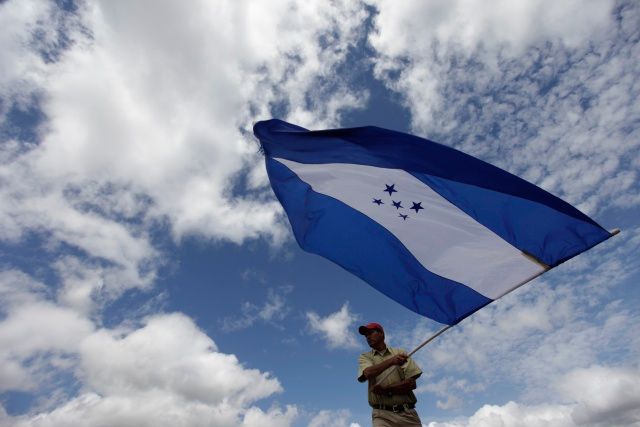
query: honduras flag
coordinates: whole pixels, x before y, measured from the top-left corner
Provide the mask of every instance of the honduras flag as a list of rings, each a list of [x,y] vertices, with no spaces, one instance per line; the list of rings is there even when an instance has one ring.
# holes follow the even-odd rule
[[[496,167],[449,147],[411,135],[375,127],[312,131],[274,119],[255,123],[254,133],[260,141],[265,155],[267,172],[273,189],[288,217],[297,242],[304,250],[326,257],[354,274],[384,294],[413,311],[442,323],[452,325],[535,277],[612,236],[609,232],[569,204],[534,185]]]

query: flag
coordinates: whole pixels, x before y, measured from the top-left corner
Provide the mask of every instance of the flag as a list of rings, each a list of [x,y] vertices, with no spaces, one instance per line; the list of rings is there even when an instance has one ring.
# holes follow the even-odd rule
[[[610,233],[576,208],[525,180],[457,150],[420,137],[371,126],[355,128],[313,131],[276,119],[255,123],[254,133],[261,143],[271,186],[287,215],[296,239],[302,249],[330,259],[389,297],[413,311],[444,324],[453,325],[527,281],[611,237]]]

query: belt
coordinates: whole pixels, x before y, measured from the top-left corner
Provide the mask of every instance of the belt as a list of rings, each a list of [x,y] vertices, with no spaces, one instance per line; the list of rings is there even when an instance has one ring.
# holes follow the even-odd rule
[[[396,413],[403,412],[406,410],[414,409],[416,404],[412,403],[406,403],[404,404],[389,405],[377,404],[370,405],[375,409],[379,409],[396,412]]]

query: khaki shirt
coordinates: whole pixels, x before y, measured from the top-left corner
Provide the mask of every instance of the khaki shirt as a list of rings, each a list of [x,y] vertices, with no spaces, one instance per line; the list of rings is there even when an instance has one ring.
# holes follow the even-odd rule
[[[387,405],[391,405],[407,403],[416,403],[417,400],[413,392],[402,394],[395,394],[390,397],[373,393],[371,390],[377,382],[377,378],[382,378],[390,368],[393,372],[382,382],[383,386],[393,385],[409,378],[421,375],[422,371],[410,357],[407,362],[401,366],[394,365],[382,373],[374,380],[370,380],[368,386],[368,401],[370,405],[378,404]],[[387,347],[384,351],[380,352],[374,349],[359,356],[359,362],[358,381],[364,382],[363,372],[366,368],[371,366],[376,365],[397,354],[406,353],[405,350]]]

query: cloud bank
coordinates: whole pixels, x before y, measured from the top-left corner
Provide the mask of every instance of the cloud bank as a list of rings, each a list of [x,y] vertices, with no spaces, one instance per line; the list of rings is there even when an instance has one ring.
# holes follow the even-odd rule
[[[375,72],[390,89],[400,94],[411,113],[412,127],[417,133],[483,158],[535,183],[592,214],[614,207],[622,208],[637,207],[640,202],[637,175],[639,152],[637,121],[640,116],[640,108],[635,100],[639,94],[635,76],[640,72],[638,62],[633,59],[640,53],[638,28],[640,12],[633,2],[596,1],[572,2],[533,1],[524,3],[498,2],[488,8],[482,2],[466,1],[434,2],[403,2],[402,6],[384,0],[371,2],[378,10],[369,40],[377,53]]]
[[[269,192],[258,148],[250,132],[254,121],[276,115],[305,125],[328,126],[337,124],[344,111],[364,105],[367,91],[350,89],[339,70],[352,46],[363,36],[357,32],[367,15],[363,4],[348,2],[243,1],[195,2],[188,7],[174,2],[79,1],[62,3],[37,0],[0,3],[0,136],[0,241],[7,253],[0,271],[0,389],[33,393],[37,402],[28,414],[13,417],[0,408],[0,425],[106,425],[170,425],[289,426],[298,415],[296,406],[261,408],[253,404],[282,390],[279,381],[269,375],[244,367],[234,355],[225,354],[184,314],[162,314],[157,307],[130,314],[125,324],[106,327],[105,309],[131,290],[151,292],[167,259],[166,248],[188,238],[239,243],[262,238],[278,246],[287,236],[281,210]],[[281,321],[283,297],[272,293],[264,307],[247,308],[247,320]],[[19,254],[27,241],[29,250],[26,261]]]
[[[387,0],[318,2],[196,1],[186,8],[176,3],[105,1],[67,3],[66,9],[46,0],[13,0],[0,3],[0,241],[6,254],[0,267],[0,389],[31,393],[38,398],[30,414],[11,416],[0,405],[0,426],[105,425],[105,418],[119,425],[198,425],[291,426],[301,415],[294,405],[257,406],[283,388],[274,376],[245,367],[234,355],[224,353],[185,314],[139,311],[124,324],[105,326],[104,310],[131,290],[151,291],[167,258],[165,248],[190,238],[241,243],[263,238],[277,245],[288,237],[280,208],[269,193],[260,155],[250,132],[253,121],[275,115],[313,129],[339,125],[344,113],[364,106],[368,96],[345,64],[354,46],[368,36],[375,76],[404,100],[415,133],[455,146],[527,178],[591,213],[636,212],[640,203],[637,171],[640,166],[638,124],[640,10],[633,2],[618,1],[497,3],[490,7],[474,1],[392,2]],[[637,273],[638,230],[624,230],[618,249],[574,259],[544,281],[487,308],[435,344],[423,365],[442,373],[424,372],[430,383],[424,390],[437,394],[440,409],[460,408],[466,398],[507,377],[523,389],[518,402],[483,406],[470,418],[440,425],[495,425],[519,422],[538,425],[632,425],[638,422],[637,367],[621,361],[636,360],[640,350],[637,314],[606,292]],[[355,348],[354,316],[347,304],[328,316],[307,312],[308,327],[332,348]],[[238,318],[228,320],[229,329],[282,320],[287,312],[283,295],[271,293],[264,304],[247,304]],[[319,412],[310,419],[319,427],[333,420],[347,426],[349,413]],[[421,322],[403,344],[407,349],[423,339],[433,326]],[[485,373],[465,381],[448,365],[464,374]],[[370,10],[372,31],[364,35]],[[169,409],[170,416],[158,417],[159,409]],[[594,319],[587,312],[602,307]]]

